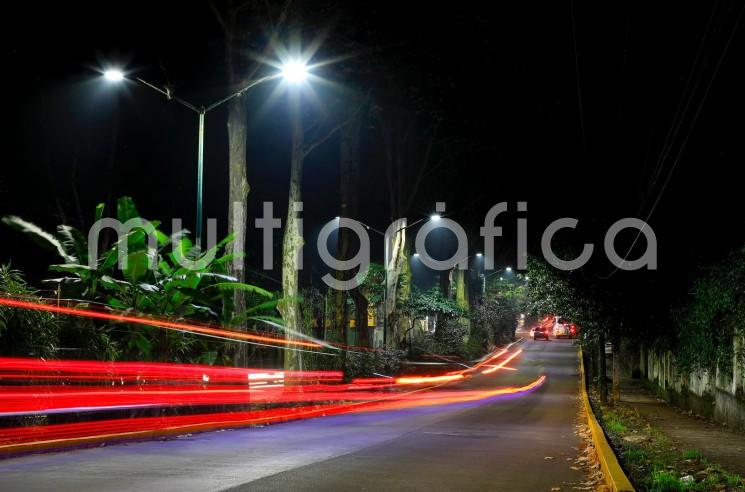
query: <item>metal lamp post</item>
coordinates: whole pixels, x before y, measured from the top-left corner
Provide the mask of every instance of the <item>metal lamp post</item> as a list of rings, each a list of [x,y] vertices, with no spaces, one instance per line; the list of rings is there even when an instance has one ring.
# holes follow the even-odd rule
[[[288,62],[283,68],[281,73],[273,74],[253,80],[239,90],[207,106],[196,106],[185,100],[174,95],[168,87],[159,87],[139,77],[135,77],[133,80],[165,96],[167,100],[175,101],[198,115],[198,144],[197,167],[197,187],[195,240],[197,245],[201,245],[203,216],[203,175],[205,115],[209,112],[237,97],[241,96],[249,90],[265,82],[282,77],[292,83],[303,82],[307,74],[307,67],[301,62]],[[105,79],[111,82],[120,82],[127,79],[121,70],[111,69],[103,73]]]

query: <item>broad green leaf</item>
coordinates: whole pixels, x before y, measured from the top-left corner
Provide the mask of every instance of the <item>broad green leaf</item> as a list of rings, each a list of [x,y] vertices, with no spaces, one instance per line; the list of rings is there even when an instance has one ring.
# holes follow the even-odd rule
[[[237,282],[237,278],[226,274],[217,273],[209,272],[200,272],[196,274],[199,278],[204,278],[204,277],[220,279],[229,282]]]
[[[167,261],[161,261],[158,263],[158,267],[160,271],[160,273],[166,276],[170,276],[174,273]]]
[[[115,279],[107,275],[103,275],[99,279],[102,285],[106,288],[115,290],[119,291],[123,291],[126,287],[132,285],[128,282]]]
[[[117,264],[118,260],[118,247],[114,246],[108,250],[105,254],[103,263],[100,267],[100,271],[105,271],[103,272],[109,271]]]
[[[140,251],[138,252],[127,254],[127,267],[124,271],[124,277],[130,282],[135,283],[145,277],[148,271],[151,260],[150,256],[144,251]]]
[[[220,265],[224,264],[236,258],[242,258],[246,255],[242,252],[240,253],[235,253],[227,254],[213,261],[213,264]]]
[[[62,272],[75,273],[80,275],[84,275],[92,271],[92,268],[86,265],[72,263],[70,264],[64,264],[50,265],[48,270]]]
[[[140,217],[138,212],[131,197],[124,196],[118,199],[117,202],[117,217],[120,222],[124,223],[130,219]]]
[[[74,283],[80,283],[81,279],[78,277],[60,277],[62,278],[46,279],[45,279],[40,282],[45,283],[54,283],[58,284],[63,283],[67,284]]]
[[[157,293],[160,289],[156,286],[151,284],[145,283],[140,283],[136,285],[139,286],[137,287],[146,292]]]
[[[240,290],[257,294],[268,298],[272,298],[272,294],[268,291],[256,286],[248,284],[236,282],[222,282],[212,285],[221,290]]]

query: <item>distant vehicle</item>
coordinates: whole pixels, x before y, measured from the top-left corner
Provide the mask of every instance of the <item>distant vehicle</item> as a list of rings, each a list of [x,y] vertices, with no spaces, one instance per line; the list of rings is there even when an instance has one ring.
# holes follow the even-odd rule
[[[576,338],[577,334],[577,329],[576,325],[570,322],[563,317],[559,316],[555,316],[554,320],[553,329],[554,336],[557,338]]]
[[[533,338],[534,340],[538,340],[540,338],[544,339],[548,341],[549,339],[549,331],[548,327],[544,326],[538,326],[533,329]]]
[[[531,328],[529,332],[529,337],[533,338],[536,330],[538,327],[535,326]]]

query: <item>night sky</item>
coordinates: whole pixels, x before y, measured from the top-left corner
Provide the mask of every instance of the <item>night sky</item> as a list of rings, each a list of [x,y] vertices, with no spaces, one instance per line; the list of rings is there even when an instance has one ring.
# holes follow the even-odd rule
[[[721,2],[520,2],[521,6],[467,1],[450,3],[377,1],[299,2],[303,41],[323,40],[314,60],[342,59],[318,69],[317,97],[324,104],[350,93],[385,97],[401,108],[422,113],[424,123],[439,121],[437,153],[408,213],[410,222],[431,213],[437,200],[448,202],[448,213],[476,238],[469,250],[481,251],[478,229],[488,208],[501,201],[509,201],[512,212],[500,217],[506,236],[498,242],[498,263],[514,265],[515,201],[527,201],[531,249],[535,251],[545,224],[564,216],[579,218],[581,227],[565,241],[593,241],[600,256],[605,229],[623,216],[646,218],[656,201],[650,222],[659,239],[659,271],[619,273],[628,285],[669,298],[684,294],[689,278],[699,266],[716,261],[745,239],[742,172],[745,98],[743,25],[735,31],[743,2],[725,0]],[[227,83],[222,32],[207,2],[170,2],[72,3],[7,7],[3,37],[3,154],[0,181],[0,215],[15,214],[49,228],[61,222],[90,226],[95,204],[130,194],[144,217],[166,220],[182,216],[189,227],[194,211],[197,117],[136,83],[111,88],[101,79],[99,69],[114,64],[157,84],[170,83],[181,97],[202,105],[231,92]],[[262,200],[274,200],[277,215],[284,216],[289,170],[289,121],[286,96],[266,104],[274,87],[269,84],[249,94],[248,160],[250,221],[259,215]],[[303,187],[307,241],[339,210],[339,139],[331,138],[306,161]],[[205,217],[215,217],[225,233],[228,189],[226,110],[217,110],[207,116],[205,155]],[[383,230],[390,220],[379,134],[372,123],[364,129],[359,219]],[[40,279],[52,258],[17,232],[3,227],[0,258]],[[266,39],[257,16],[246,49],[247,60]],[[249,228],[249,263],[259,266],[259,234]],[[303,281],[316,283],[325,270],[311,258]],[[594,263],[599,277],[613,270],[605,259]],[[372,236],[375,256],[382,251],[379,238]],[[619,248],[633,236],[619,237]],[[659,177],[648,191],[659,165]]]

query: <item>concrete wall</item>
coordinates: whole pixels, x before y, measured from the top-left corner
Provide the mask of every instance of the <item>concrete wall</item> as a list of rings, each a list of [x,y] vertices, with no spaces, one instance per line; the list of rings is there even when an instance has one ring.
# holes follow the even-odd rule
[[[741,359],[734,364],[734,370],[731,374],[726,371],[696,371],[688,375],[680,374],[676,366],[674,353],[667,351],[656,351],[642,347],[640,354],[640,366],[642,377],[646,377],[647,382],[661,397],[682,408],[737,428],[745,429],[745,371]],[[734,339],[734,353],[738,354],[745,345],[742,335]]]

